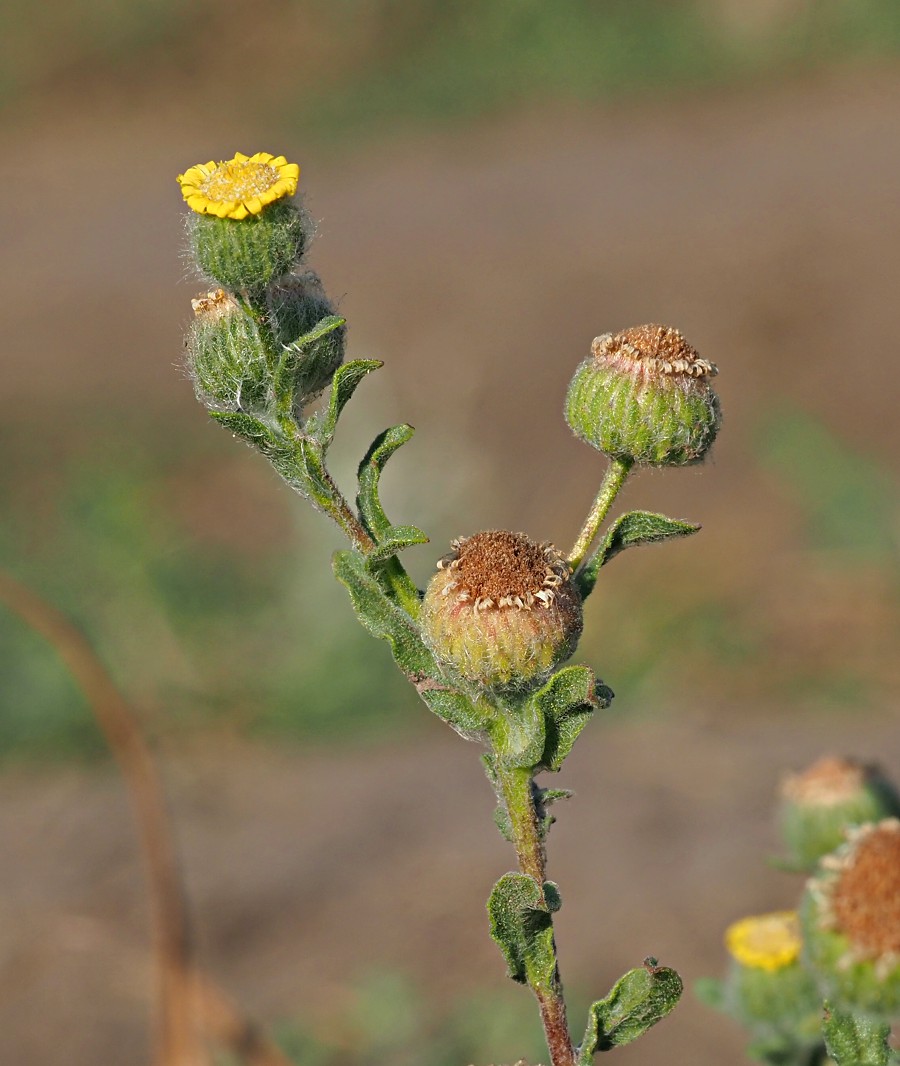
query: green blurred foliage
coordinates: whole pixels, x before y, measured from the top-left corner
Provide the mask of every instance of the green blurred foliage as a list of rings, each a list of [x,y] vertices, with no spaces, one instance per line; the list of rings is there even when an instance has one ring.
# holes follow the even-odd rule
[[[57,438],[27,439],[8,426],[0,440],[0,557],[15,574],[64,610],[82,627],[152,733],[216,729],[263,738],[364,744],[427,726],[429,715],[394,667],[387,648],[359,627],[327,564],[332,550],[342,545],[337,534],[276,480],[259,459],[224,433],[173,434],[170,426],[132,420],[127,427],[110,420],[61,452]],[[666,546],[612,561],[617,577],[602,588],[604,611],[589,626],[575,660],[590,663],[618,694],[611,714],[667,706],[673,690],[700,701],[750,695],[761,702],[806,701],[837,709],[858,706],[876,695],[882,682],[859,657],[844,655],[853,639],[878,659],[883,653],[866,635],[868,623],[850,613],[814,654],[804,648],[807,617],[800,611],[788,632],[774,628],[768,597],[778,591],[762,582],[755,600],[702,579],[703,561],[684,547]],[[882,642],[900,635],[896,481],[876,460],[857,454],[810,416],[788,410],[764,426],[759,445],[761,467],[797,513],[802,570],[835,575],[838,599],[861,567],[875,574],[889,619],[877,629]],[[51,647],[0,608],[0,752],[2,756],[91,757],[104,750],[88,709]],[[657,553],[683,551],[686,566],[667,570],[665,584],[647,578]],[[415,565],[432,558],[426,546]]]
[[[507,1062],[522,1058],[535,1063],[546,1057],[546,1047],[532,999],[521,990],[496,985],[441,1004],[424,1001],[413,982],[400,972],[375,972],[360,979],[350,993],[348,1009],[338,1022],[312,1024],[308,1018],[282,1024],[276,1032],[279,1045],[294,1062],[308,1066],[377,1066],[389,1062],[394,1066],[422,1066],[422,1048],[428,1048],[428,1066],[460,1066],[467,1063]]]
[[[897,576],[900,565],[900,509],[897,480],[875,458],[856,453],[813,417],[801,411],[784,411],[766,421],[759,436],[762,462],[802,513],[805,535],[811,548],[833,554],[841,566],[857,563],[883,565]]]
[[[561,99],[593,100],[642,90],[730,82],[828,62],[896,55],[900,48],[900,8],[894,0],[810,0],[806,3],[774,3],[756,12],[735,3],[698,0],[486,0],[296,0],[282,4],[259,4],[254,10],[254,35],[264,26],[274,42],[297,41],[300,61],[293,69],[295,111],[305,133],[371,135],[405,120],[420,122],[474,114],[527,101]],[[236,11],[201,0],[86,0],[76,6],[64,0],[50,0],[38,7],[23,0],[9,0],[0,41],[0,105],[14,103],[25,93],[44,90],[71,76],[173,79],[188,69],[201,79],[210,54],[239,53],[245,29]]]

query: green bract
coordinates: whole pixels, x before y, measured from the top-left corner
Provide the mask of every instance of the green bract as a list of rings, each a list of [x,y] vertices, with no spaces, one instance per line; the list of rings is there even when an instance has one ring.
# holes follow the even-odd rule
[[[258,291],[289,272],[304,253],[309,237],[310,223],[299,207],[289,200],[280,200],[267,206],[259,213],[239,220],[204,214],[191,214],[188,221],[189,238],[198,267],[208,277],[228,289]]]

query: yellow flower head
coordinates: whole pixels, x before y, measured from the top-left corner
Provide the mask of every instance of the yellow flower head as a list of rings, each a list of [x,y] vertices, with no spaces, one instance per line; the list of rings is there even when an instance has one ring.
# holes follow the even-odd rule
[[[231,160],[220,162],[211,161],[193,166],[177,178],[185,201],[192,210],[198,213],[239,220],[260,213],[265,206],[281,198],[294,195],[297,189],[300,170],[298,164],[288,163],[284,156],[274,156],[269,153],[260,152],[249,157],[238,152]]]
[[[793,911],[781,911],[758,916],[748,917],[734,923],[726,930],[725,941],[729,953],[742,965],[773,972],[790,965],[799,957],[801,942],[797,913]]]

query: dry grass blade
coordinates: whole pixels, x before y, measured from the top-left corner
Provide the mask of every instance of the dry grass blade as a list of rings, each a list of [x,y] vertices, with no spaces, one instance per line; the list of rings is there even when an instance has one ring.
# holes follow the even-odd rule
[[[290,1066],[288,1059],[248,1020],[231,1000],[193,966],[187,908],[162,787],[152,754],[132,709],[118,691],[87,639],[66,616],[16,579],[0,570],[0,600],[54,647],[85,696],[123,776],[133,809],[149,884],[154,922],[157,975],[158,1013],[155,1062],[160,1066],[207,1066],[210,1062],[205,1036],[230,1047],[250,1066]]]

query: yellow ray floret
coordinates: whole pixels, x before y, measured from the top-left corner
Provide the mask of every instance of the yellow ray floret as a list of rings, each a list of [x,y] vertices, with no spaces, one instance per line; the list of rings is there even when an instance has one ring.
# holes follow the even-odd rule
[[[796,961],[802,945],[796,911],[781,911],[758,916],[748,917],[732,924],[726,931],[725,940],[728,951],[737,961],[745,966],[774,972]]]
[[[238,220],[260,213],[265,206],[281,198],[294,195],[297,189],[300,169],[297,164],[287,162],[285,156],[259,152],[250,157],[238,152],[231,160],[198,164],[177,177],[184,199],[190,208],[197,213]]]

